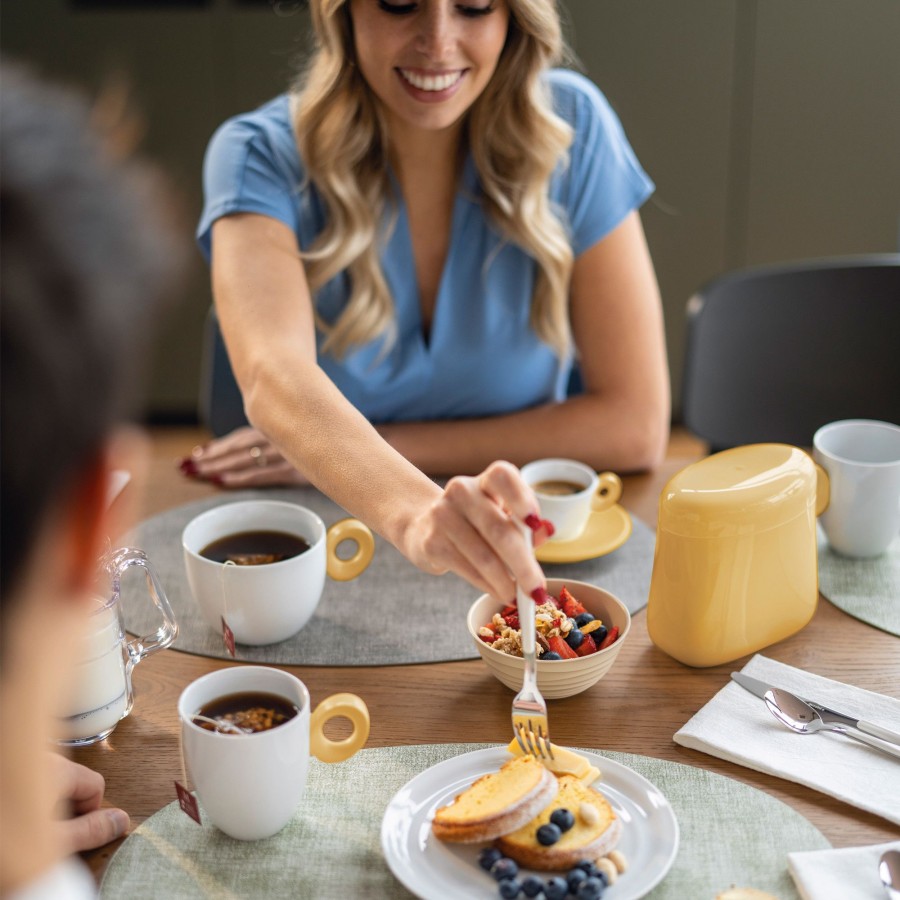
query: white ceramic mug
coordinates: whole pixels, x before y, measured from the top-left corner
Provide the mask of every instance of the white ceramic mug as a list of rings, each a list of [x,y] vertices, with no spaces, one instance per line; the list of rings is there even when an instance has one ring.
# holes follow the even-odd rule
[[[218,670],[195,680],[181,693],[178,704],[185,767],[204,812],[216,827],[237,840],[258,840],[279,832],[292,818],[302,798],[306,783],[310,752],[323,762],[340,762],[355,754],[367,741],[370,721],[366,704],[354,694],[338,693],[324,700],[311,713],[309,692],[304,684],[292,674],[273,667],[240,665]],[[193,720],[198,711],[209,703],[234,693],[261,692],[277,695],[297,707],[298,713],[287,721],[268,730],[250,734],[225,734],[204,729]],[[332,741],[323,734],[324,723],[335,717],[346,717],[353,724],[353,732],[342,741]]]
[[[188,583],[206,621],[216,632],[221,632],[223,617],[238,643],[261,645],[286,640],[298,632],[313,615],[323,592],[326,573],[335,580],[349,580],[358,576],[368,565],[374,553],[374,539],[368,527],[356,519],[343,519],[327,529],[320,517],[310,510],[297,504],[271,500],[250,500],[223,504],[198,515],[183,529],[182,542]],[[215,541],[227,536],[254,530],[283,532],[303,538],[310,547],[298,555],[276,562],[258,565],[227,565],[202,556],[201,552]],[[337,547],[344,540],[356,541],[357,551],[346,560],[337,556]]]
[[[820,520],[830,546],[843,556],[863,558],[876,556],[884,552],[900,532],[900,426],[873,420],[844,420],[825,425],[816,432],[813,439],[814,459],[827,471],[830,482],[830,503]]]
[[[521,468],[522,476],[535,492],[541,509],[541,516],[553,523],[555,531],[551,540],[559,542],[577,539],[583,531],[592,512],[605,510],[613,506],[621,496],[622,482],[614,472],[605,472],[599,475],[589,466],[576,460],[560,458],[549,458],[530,462]],[[548,481],[570,482],[579,486],[579,490],[572,493],[552,495],[536,490],[535,486]]]
[[[111,552],[101,561],[98,582],[106,592],[96,597],[94,609],[85,618],[78,634],[72,637],[77,642],[76,664],[59,710],[59,743],[69,745],[88,745],[106,738],[129,713],[133,704],[132,672],[135,666],[149,655],[170,646],[177,636],[177,625],[164,591],[143,551],[132,548],[121,548]],[[132,568],[141,569],[146,576],[148,596],[159,612],[160,624],[155,633],[128,640],[123,619],[121,579]]]

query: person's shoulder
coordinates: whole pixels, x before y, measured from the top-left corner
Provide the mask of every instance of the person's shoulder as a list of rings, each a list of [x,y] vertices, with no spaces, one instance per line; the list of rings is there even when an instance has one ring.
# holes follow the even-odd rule
[[[243,113],[230,117],[217,128],[210,141],[210,152],[225,152],[238,149],[246,150],[251,147],[266,148],[269,153],[290,159],[295,158],[297,153],[290,111],[290,102],[288,94],[281,94],[252,111]]]
[[[605,95],[595,83],[583,74],[569,69],[557,69],[548,70],[544,77],[551,94],[554,110],[560,117],[574,125],[585,117],[598,116],[603,117],[607,115],[610,107]]]

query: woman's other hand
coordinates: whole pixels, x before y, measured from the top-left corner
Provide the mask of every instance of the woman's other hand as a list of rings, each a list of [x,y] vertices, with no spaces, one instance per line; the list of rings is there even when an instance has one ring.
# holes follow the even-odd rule
[[[490,593],[500,602],[509,603],[516,595],[516,583],[542,603],[545,579],[532,549],[552,536],[553,525],[541,519],[537,500],[515,466],[503,461],[491,463],[479,476],[460,476],[450,479],[441,495],[413,520],[403,552],[424,570],[437,574],[453,571],[481,590]],[[523,539],[517,521],[526,522],[527,541]]]
[[[215,439],[202,446],[195,447],[192,454],[179,462],[180,469],[186,476],[206,480],[225,488],[242,488],[284,485],[296,486],[309,484],[308,480],[288,462],[276,447],[257,429],[247,426],[236,429],[224,437]]]

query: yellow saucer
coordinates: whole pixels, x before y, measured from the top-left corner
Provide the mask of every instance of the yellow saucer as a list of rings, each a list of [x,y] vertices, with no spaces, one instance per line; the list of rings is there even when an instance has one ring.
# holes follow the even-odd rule
[[[626,542],[632,531],[632,521],[627,511],[618,504],[599,512],[592,512],[581,535],[573,540],[560,542],[548,541],[536,549],[535,555],[540,563],[563,563],[584,561],[610,553]]]

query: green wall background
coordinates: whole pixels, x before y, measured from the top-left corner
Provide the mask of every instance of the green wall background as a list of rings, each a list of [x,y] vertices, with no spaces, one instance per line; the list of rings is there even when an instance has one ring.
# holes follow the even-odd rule
[[[796,259],[898,250],[900,202],[900,2],[886,0],[566,0],[567,31],[581,66],[607,94],[658,191],[642,212],[663,295],[677,418],[686,302],[697,286],[732,268]],[[214,128],[229,115],[253,107],[283,89],[304,46],[309,19],[288,0],[276,6],[266,0],[218,0],[133,4],[110,2],[81,10],[62,0],[5,0],[0,15],[0,45],[4,56],[27,60],[41,73],[95,90],[113,75],[125,75],[146,118],[144,149],[164,165],[184,198],[188,220],[195,222],[200,208],[200,169],[205,145]],[[196,411],[202,324],[210,299],[206,268],[197,253],[186,289],[159,342],[148,409],[155,418],[190,418]]]

